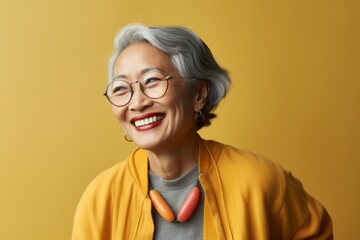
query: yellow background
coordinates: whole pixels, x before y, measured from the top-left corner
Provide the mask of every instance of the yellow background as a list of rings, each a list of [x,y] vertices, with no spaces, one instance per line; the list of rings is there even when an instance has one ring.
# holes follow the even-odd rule
[[[134,146],[123,140],[122,133],[102,93],[106,86],[106,64],[111,53],[114,34],[125,24],[135,22],[157,25],[184,25],[198,33],[209,46],[220,63],[231,72],[233,83],[231,93],[217,110],[219,116],[210,128],[201,131],[202,136],[254,151],[279,162],[301,179],[306,189],[326,206],[333,219],[336,239],[355,239],[358,235],[360,208],[360,137],[360,102],[359,1],[340,1],[294,0],[284,1],[252,0],[233,1],[183,0],[179,1],[69,0],[54,1],[44,0],[0,0],[0,197],[0,239],[18,240],[23,239],[46,240],[69,239],[76,205],[87,184],[100,172],[126,157]]]

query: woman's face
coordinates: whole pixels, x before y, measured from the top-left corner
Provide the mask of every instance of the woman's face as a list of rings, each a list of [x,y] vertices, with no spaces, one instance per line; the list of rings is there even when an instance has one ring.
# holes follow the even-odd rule
[[[112,106],[113,112],[120,123],[125,134],[136,144],[140,147],[148,150],[163,149],[170,149],[182,144],[190,138],[196,136],[195,113],[201,109],[205,100],[197,93],[191,95],[187,88],[184,79],[180,78],[173,78],[168,81],[168,87],[167,91],[163,97],[156,99],[149,98],[142,93],[138,83],[133,84],[134,93],[130,102],[126,105],[122,107]],[[114,70],[114,78],[121,76],[122,79],[130,83],[137,81],[147,72],[155,69],[161,71],[166,76],[179,77],[180,75],[177,70],[173,67],[167,54],[147,43],[134,43],[129,46],[120,54],[115,63]]]

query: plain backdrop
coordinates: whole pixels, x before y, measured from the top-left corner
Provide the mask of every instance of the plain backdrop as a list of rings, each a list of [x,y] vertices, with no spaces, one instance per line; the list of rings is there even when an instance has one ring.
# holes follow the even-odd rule
[[[325,205],[332,217],[336,239],[355,239],[358,235],[360,208],[359,184],[360,180],[360,106],[359,1],[307,0],[241,0],[237,1],[179,0],[130,1],[120,0],[31,0],[0,0],[0,239],[19,240],[62,240],[70,238],[74,212],[79,198],[88,184],[98,173],[124,159],[136,147],[124,140],[121,129],[102,94],[107,84],[106,75],[107,60],[111,54],[114,35],[124,25],[135,22],[153,25],[181,25],[191,28],[208,44],[220,64],[231,72],[232,90],[216,111],[218,117],[209,128],[199,131],[204,138],[213,139],[261,154],[280,163],[301,180],[306,190]]]

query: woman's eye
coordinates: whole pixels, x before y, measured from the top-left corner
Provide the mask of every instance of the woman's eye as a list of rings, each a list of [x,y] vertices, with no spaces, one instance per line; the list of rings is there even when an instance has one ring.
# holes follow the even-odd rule
[[[145,80],[145,87],[147,85],[151,85],[159,83],[161,80],[162,79],[158,78],[152,77],[153,78],[149,78]]]
[[[122,86],[118,86],[114,88],[113,87],[112,93],[113,95],[117,95],[126,94],[128,91],[126,87]]]

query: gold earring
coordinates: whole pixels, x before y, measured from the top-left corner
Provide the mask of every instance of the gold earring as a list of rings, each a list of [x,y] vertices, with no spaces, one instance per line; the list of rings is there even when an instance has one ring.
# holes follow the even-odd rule
[[[128,138],[125,132],[124,134],[124,139],[128,142],[132,142],[132,139]]]

